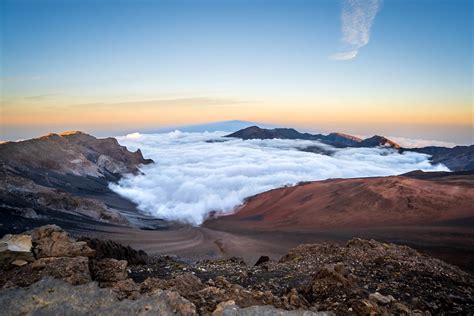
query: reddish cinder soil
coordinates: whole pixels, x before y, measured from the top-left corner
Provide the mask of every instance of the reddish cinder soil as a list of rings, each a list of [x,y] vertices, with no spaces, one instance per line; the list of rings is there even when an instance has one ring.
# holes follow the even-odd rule
[[[268,230],[298,230],[390,226],[419,225],[426,226],[465,218],[474,217],[474,187],[470,185],[463,185],[416,179],[398,176],[387,177],[348,179],[338,179],[314,182],[268,191],[250,198],[235,214],[218,218],[209,222],[208,227],[215,227],[229,223],[249,229]]]

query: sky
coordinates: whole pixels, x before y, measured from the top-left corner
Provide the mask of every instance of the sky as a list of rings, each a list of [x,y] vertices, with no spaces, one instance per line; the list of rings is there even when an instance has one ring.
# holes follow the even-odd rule
[[[46,1],[0,0],[0,76],[1,80],[0,139],[10,140],[35,136],[54,131],[79,130],[98,134],[236,119],[291,127],[316,132],[337,131],[361,135],[379,134],[428,139],[465,144],[473,144],[473,2],[469,0],[383,0],[184,0],[128,1],[96,0]]]

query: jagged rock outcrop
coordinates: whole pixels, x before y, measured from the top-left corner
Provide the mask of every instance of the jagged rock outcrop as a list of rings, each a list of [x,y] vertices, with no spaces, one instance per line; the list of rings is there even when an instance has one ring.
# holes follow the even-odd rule
[[[38,281],[45,276],[51,276],[62,280],[72,284],[84,284],[94,280],[106,282],[122,281],[128,278],[127,267],[127,261],[103,257],[100,261],[95,259],[96,251],[88,246],[85,241],[78,241],[56,225],[47,225],[19,235],[7,235],[1,240],[21,240],[24,247],[21,250],[28,253],[28,261],[19,267],[15,268],[10,265],[3,265],[4,270],[0,278],[0,285],[11,287],[16,285],[21,286],[28,286]],[[0,258],[4,258],[2,253],[0,253]]]
[[[34,248],[34,253],[36,258],[63,257],[92,257],[95,255],[95,251],[88,246],[86,242],[82,241],[77,241],[69,236],[66,232],[56,225],[48,225],[34,229],[31,234],[32,243]]]
[[[150,163],[153,161],[144,158],[139,150],[133,153],[127,150],[125,146],[120,146],[116,139],[112,138],[98,139],[90,135],[78,131],[58,134],[51,134],[38,138],[22,141],[0,143],[0,162],[9,170],[25,173],[46,170],[60,174],[69,174],[79,176],[103,177],[112,174],[120,174],[138,172],[138,165]]]
[[[99,260],[106,258],[113,258],[119,260],[124,260],[131,264],[145,264],[148,258],[147,254],[143,251],[134,249],[129,246],[125,246],[116,242],[109,240],[103,240],[95,238],[81,237],[77,239],[80,241],[85,241],[89,247],[95,250],[95,254],[94,259]]]

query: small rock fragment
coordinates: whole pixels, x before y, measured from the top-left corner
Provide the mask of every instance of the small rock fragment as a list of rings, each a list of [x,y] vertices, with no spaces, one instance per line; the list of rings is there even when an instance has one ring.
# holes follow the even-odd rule
[[[385,296],[377,292],[374,293],[369,295],[369,300],[378,304],[382,305],[386,305],[396,300],[391,295]]]
[[[14,260],[11,264],[15,266],[19,266],[17,267],[23,266],[29,263],[25,260],[19,259],[15,259],[17,260]]]
[[[32,243],[31,236],[24,234],[20,234],[16,235],[6,234],[0,241],[0,266],[4,267],[18,260],[29,262],[34,261],[34,257],[32,251],[31,253]]]
[[[128,275],[127,270],[127,261],[123,260],[119,260],[108,258],[93,263],[91,264],[92,270],[92,275],[95,280],[103,282],[112,282],[119,281],[127,279]]]

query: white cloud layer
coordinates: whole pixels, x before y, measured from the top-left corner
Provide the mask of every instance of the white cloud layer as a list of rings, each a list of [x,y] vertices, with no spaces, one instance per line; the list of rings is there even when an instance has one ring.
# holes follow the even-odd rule
[[[348,48],[345,51],[337,53],[331,56],[332,59],[337,60],[349,60],[355,58],[358,54],[359,49],[367,45],[370,39],[370,33],[375,17],[379,10],[381,5],[381,0],[345,0],[343,6],[341,17],[342,25],[342,33],[343,35],[342,40]]]
[[[405,148],[412,148],[432,146],[438,146],[451,148],[457,146],[457,144],[451,142],[441,141],[432,140],[420,139],[416,139],[403,137],[393,136],[389,136],[388,138]]]
[[[271,189],[300,182],[333,178],[341,178],[394,175],[417,169],[443,171],[448,169],[441,165],[433,166],[429,163],[427,155],[409,152],[402,154],[388,148],[358,148],[336,149],[315,141],[293,140],[249,140],[231,139],[223,142],[223,132],[205,133],[184,133],[177,131],[164,134],[140,134],[136,133],[123,137],[118,137],[119,142],[132,150],[141,149],[145,157],[154,159],[156,163],[141,167],[145,175],[127,176],[118,183],[110,186],[114,191],[138,204],[139,209],[158,218],[181,221],[197,225],[203,222],[210,212],[229,213],[242,203],[245,198]],[[336,151],[332,157],[297,150],[308,146],[321,146]]]

